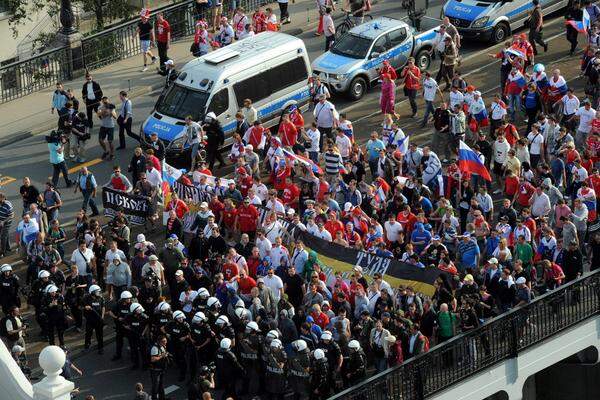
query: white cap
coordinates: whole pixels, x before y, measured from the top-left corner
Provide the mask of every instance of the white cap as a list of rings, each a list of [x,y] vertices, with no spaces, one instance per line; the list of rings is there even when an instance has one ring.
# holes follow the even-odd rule
[[[353,207],[352,203],[348,202],[347,201],[344,205],[344,210],[345,212],[349,212]]]
[[[221,306],[220,302],[219,301],[216,297],[209,297],[207,301],[207,306],[210,307],[214,306],[215,305]]]
[[[173,318],[176,319],[185,319],[185,315],[182,311],[178,310],[173,313]]]
[[[231,340],[228,338],[223,338],[220,343],[220,347],[223,349],[230,349],[231,345]]]
[[[183,272],[182,270],[178,270],[175,272],[175,276],[183,276]]]
[[[493,264],[498,264],[498,259],[494,257],[493,257],[489,259],[488,262],[488,263]]]
[[[50,273],[46,270],[41,270],[38,274],[38,278],[46,278],[50,276]]]
[[[137,243],[141,243],[146,241],[145,235],[141,233],[137,235]]]
[[[316,360],[320,360],[324,358],[325,358],[325,354],[323,350],[321,349],[316,349],[313,354],[313,355]]]
[[[151,261],[158,261],[158,257],[155,255],[153,254],[149,256],[148,260]]]
[[[246,324],[246,331],[255,330],[253,331],[260,332],[260,330],[258,325],[255,321],[251,321]]]
[[[120,299],[129,299],[133,298],[133,295],[128,291],[123,291],[120,296]]]
[[[229,325],[229,320],[227,316],[223,315],[222,315],[218,317],[215,323],[218,325]]]
[[[363,268],[360,266],[357,265],[353,267],[353,269],[354,271],[362,273],[363,272]]]
[[[282,342],[278,339],[273,339],[270,344],[270,347],[277,348],[281,348],[282,346]]]
[[[197,295],[203,298],[208,298],[210,295],[207,289],[205,288],[200,288],[197,293]]]
[[[100,286],[96,285],[91,285],[88,290],[89,294],[92,294],[97,291],[101,290]]]
[[[160,304],[159,302],[158,309],[160,311],[169,311],[171,308],[170,304],[164,301],[163,300]]]
[[[348,346],[350,349],[357,350],[361,348],[360,343],[356,340],[351,340],[348,344]]]
[[[526,282],[526,278],[522,277],[520,277],[516,280],[516,284],[525,284]]]
[[[45,290],[47,294],[48,293],[54,293],[58,291],[58,287],[54,285],[48,285]]]
[[[12,266],[9,264],[3,264],[0,268],[0,272],[4,273],[2,272],[12,271]]]
[[[192,321],[197,323],[199,322],[206,321],[207,319],[204,313],[200,311],[199,311],[195,313],[193,318]]]
[[[168,60],[163,64],[168,65],[174,65],[174,61],[170,59]]]
[[[328,331],[324,331],[321,335],[321,340],[331,340],[332,338],[332,333]]]
[[[272,330],[267,333],[266,338],[269,339],[273,340],[279,338],[279,332],[276,330]]]
[[[307,344],[304,340],[300,339],[293,342],[292,341],[292,346],[295,350],[299,352],[304,350],[307,349]]]
[[[132,303],[130,306],[130,312],[133,313],[137,311],[143,312],[145,311],[142,305],[138,303]]]
[[[200,208],[208,208],[208,203],[206,202],[201,202],[200,204]]]

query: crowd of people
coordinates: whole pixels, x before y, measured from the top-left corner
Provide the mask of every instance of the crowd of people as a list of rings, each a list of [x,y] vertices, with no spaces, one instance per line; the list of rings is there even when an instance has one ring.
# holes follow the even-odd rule
[[[0,302],[5,316],[0,325],[2,338],[25,369],[25,324],[19,315],[22,301],[33,307],[42,339],[62,345],[68,325],[83,336],[86,350],[91,348],[93,335],[98,353],[104,353],[104,326],[110,319],[116,335],[114,361],[122,359],[125,339],[129,342],[131,367],[150,370],[153,399],[164,399],[164,371],[176,367],[181,381],[187,381],[190,400],[218,388],[223,398],[281,398],[291,391],[297,399],[323,399],[366,378],[372,371],[381,372],[461,333],[474,330],[487,320],[581,276],[586,262],[592,271],[600,266],[600,236],[597,232],[598,154],[600,147],[600,116],[597,112],[599,55],[595,11],[581,67],[587,81],[585,94],[572,89],[556,68],[548,77],[545,66],[534,61],[536,50],[526,35],[518,35],[497,54],[501,90],[488,105],[481,94],[454,69],[461,38],[447,19],[438,33],[435,52],[443,60],[437,77],[418,69],[412,60],[400,71],[382,65],[382,124],[362,146],[347,115],[338,113],[328,89],[318,78],[311,81],[313,123],[306,125],[300,108],[291,109],[274,131],[263,127],[249,98],[238,112],[234,144],[225,160],[209,144],[220,144],[225,133],[212,112],[202,121],[185,120],[193,168],[177,180],[206,192],[211,200],[194,206],[176,193],[163,193],[164,145],[155,133],[135,147],[128,169],[130,180],[116,165],[107,187],[152,199],[149,218],[155,230],[163,210],[167,215],[154,243],[141,233],[134,238],[128,216],[121,212],[102,228],[94,198],[100,182],[84,167],[74,181],[67,176],[66,161],[80,162],[95,119],[99,120],[105,160],[113,160],[115,151],[125,148],[125,132],[138,141],[131,131],[131,103],[124,91],[118,113],[90,75],[81,92],[88,112],[76,112],[74,95],[58,85],[52,105],[59,115],[59,136],[48,142],[55,176],[41,191],[26,177],[20,189],[24,212],[17,225],[17,243],[28,268],[23,283],[7,263],[0,267]],[[383,275],[354,267],[352,271],[335,271],[304,245],[300,231],[342,246],[439,272],[432,297],[404,285],[391,286]],[[425,99],[422,127],[433,126],[431,146],[421,147],[402,132],[393,87],[402,84],[410,101],[412,117],[418,117],[418,97]],[[61,170],[67,186],[82,192],[83,203],[72,234],[61,227],[61,196],[56,187]],[[0,254],[8,255],[13,212],[5,195],[0,193]],[[460,143],[468,143],[496,181],[461,167]],[[216,177],[215,159],[235,166],[230,178]],[[528,37],[547,47],[538,31],[542,24],[541,13]],[[198,160],[198,143],[208,140],[208,160]],[[114,121],[120,125],[121,147],[113,149]],[[74,236],[78,247],[67,255],[64,241]],[[445,78],[447,88],[437,86]]]

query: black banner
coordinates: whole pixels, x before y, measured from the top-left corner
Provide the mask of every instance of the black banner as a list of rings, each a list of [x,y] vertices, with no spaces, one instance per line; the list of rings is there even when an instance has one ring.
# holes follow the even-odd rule
[[[441,272],[436,268],[420,268],[393,258],[381,257],[371,253],[350,248],[323,240],[304,231],[301,236],[306,247],[316,252],[320,260],[329,270],[324,272],[329,275],[336,271],[340,271],[347,279],[355,265],[362,267],[363,273],[369,277],[378,272],[382,274],[385,280],[395,288],[400,284],[412,286],[415,290],[431,297],[435,290],[433,284]]]
[[[109,188],[103,187],[102,196],[104,211],[104,215],[112,217],[116,215],[118,209],[122,208],[132,224],[141,225],[145,224],[149,208],[149,201],[144,197],[133,194],[115,190]]]
[[[188,186],[176,181],[172,187],[173,192],[177,193],[180,199],[186,202],[190,208],[196,209],[203,202],[210,202],[211,198],[211,193],[202,190],[194,186]]]

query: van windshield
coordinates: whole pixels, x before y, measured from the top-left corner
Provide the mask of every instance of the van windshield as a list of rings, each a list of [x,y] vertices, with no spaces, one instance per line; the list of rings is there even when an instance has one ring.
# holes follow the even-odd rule
[[[371,39],[366,38],[349,33],[344,35],[336,41],[330,51],[334,54],[342,55],[347,57],[359,59],[363,59],[365,58],[371,44]]]
[[[188,88],[175,84],[170,86],[165,95],[160,98],[156,106],[156,111],[167,116],[183,120],[186,116],[191,115],[194,121],[202,120],[205,111],[209,93],[200,91],[192,90]]]

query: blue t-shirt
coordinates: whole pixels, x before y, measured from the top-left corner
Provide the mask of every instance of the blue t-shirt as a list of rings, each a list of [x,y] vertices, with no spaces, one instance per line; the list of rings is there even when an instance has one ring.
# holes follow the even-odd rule
[[[426,230],[420,231],[416,229],[412,232],[411,236],[411,240],[414,242],[424,242],[424,244],[418,245],[414,245],[414,249],[416,253],[420,253],[429,243],[432,237],[430,232]]]
[[[431,201],[426,197],[422,197],[421,202],[420,201],[421,205],[422,208],[425,213],[426,214],[430,213],[433,207]]]
[[[379,151],[385,149],[385,147],[384,142],[379,139],[375,139],[377,140],[369,140],[366,146],[369,158],[369,161],[373,161],[379,157]]]
[[[62,146],[61,144],[55,143],[48,143],[49,155],[51,164],[58,164],[64,161],[64,156],[63,152],[58,153],[58,151]]]
[[[461,251],[461,263],[464,268],[469,267],[476,267],[476,261],[477,257],[480,253],[478,245],[476,244],[474,240],[471,240],[467,243],[461,242],[459,245],[459,251]]]

